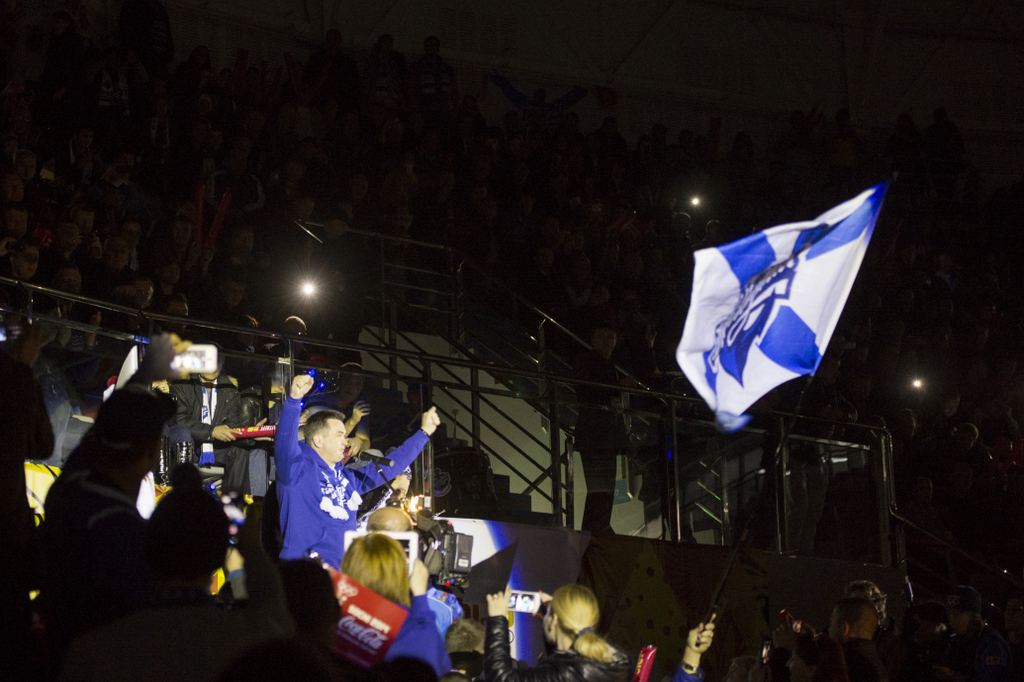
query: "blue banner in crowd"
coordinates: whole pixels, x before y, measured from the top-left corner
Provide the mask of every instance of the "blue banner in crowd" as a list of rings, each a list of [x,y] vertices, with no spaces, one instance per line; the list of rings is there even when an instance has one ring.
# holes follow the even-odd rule
[[[715,413],[720,430],[736,431],[748,422],[745,410],[773,388],[796,377],[815,372],[840,317],[866,251],[888,187],[888,181],[875,186],[810,221],[779,225],[724,245],[695,252],[694,282],[690,307],[676,359],[689,380]]]

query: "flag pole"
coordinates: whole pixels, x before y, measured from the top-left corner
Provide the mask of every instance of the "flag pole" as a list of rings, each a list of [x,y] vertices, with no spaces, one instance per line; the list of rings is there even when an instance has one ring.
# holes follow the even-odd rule
[[[748,298],[761,294],[761,288],[781,282],[782,267],[793,268],[786,281],[791,287],[801,253],[814,248],[816,257],[846,247],[845,268],[835,272],[832,284],[841,295],[843,304],[828,308],[829,317],[814,320],[817,324],[812,330],[800,316],[790,309],[792,320],[781,325],[777,317],[769,329],[781,337],[795,330],[801,339],[827,334],[829,344],[864,258],[889,185],[889,181],[878,184],[819,216],[814,227],[807,229],[798,224],[781,225],[764,231],[760,236],[748,236],[720,248],[706,249],[718,253],[716,259],[701,261],[699,257],[705,250],[695,252],[694,277],[709,275],[715,283],[705,292],[699,290],[695,281],[693,297],[676,357],[683,371],[710,404],[721,406],[714,380],[718,375],[718,366],[712,371],[706,352],[695,360],[694,338],[701,338],[696,344],[701,351],[709,338],[709,325],[715,325],[715,350],[732,349],[737,339],[733,371],[726,371],[736,377],[742,375],[754,332],[764,335],[771,303],[765,299],[760,317],[751,321],[752,303]],[[783,423],[772,459],[775,499],[776,537],[782,552],[782,524],[785,520],[783,451],[798,417],[807,391],[823,358],[819,357],[800,392],[794,410]],[[746,518],[720,581],[713,595],[705,623],[710,623],[719,605],[726,582],[739,553],[747,543],[753,519],[765,504],[767,488],[763,486],[756,510]],[[800,232],[784,264],[770,238],[795,231]],[[798,373],[807,367],[805,356],[793,364],[768,357],[774,364]],[[736,299],[736,308],[721,320],[721,304],[730,296]],[[726,343],[722,338],[723,324],[726,332],[742,327],[749,332],[743,337],[734,336]],[[713,308],[714,312],[704,311],[704,318],[693,314],[703,306]],[[796,343],[805,351],[809,350],[806,343]],[[755,400],[770,389],[759,390]],[[786,355],[776,347],[774,355]],[[744,400],[753,392],[740,393]],[[688,339],[694,329],[697,337]],[[738,282],[740,291],[732,291]],[[759,288],[750,290],[751,282]],[[743,378],[736,378],[741,388]]]
[[[751,523],[758,514],[752,513],[747,515],[742,529],[735,543],[728,562],[719,582],[713,594],[708,612],[701,623],[706,624],[710,623],[717,610],[728,578],[739,554],[745,547],[749,534]],[[773,476],[781,461],[782,452],[801,410],[808,389],[814,378],[814,374],[810,374],[801,389],[793,411],[783,423],[783,428],[779,440],[772,457],[772,468]],[[776,486],[775,498],[777,525],[778,527],[778,497],[781,492]],[[757,507],[763,506],[766,498],[762,495]]]

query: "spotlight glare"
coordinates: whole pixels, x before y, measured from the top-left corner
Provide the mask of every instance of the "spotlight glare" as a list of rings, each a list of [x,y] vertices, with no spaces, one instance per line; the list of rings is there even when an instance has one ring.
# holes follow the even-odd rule
[[[921,388],[923,384],[923,382],[919,379],[914,379],[912,382],[912,386],[915,388]]]
[[[692,206],[696,206],[695,207],[700,205],[701,201],[700,197],[695,196],[693,197],[692,197],[690,202]]]
[[[303,284],[301,288],[302,293],[307,296],[311,296],[316,292],[316,287],[312,283],[308,283]]]

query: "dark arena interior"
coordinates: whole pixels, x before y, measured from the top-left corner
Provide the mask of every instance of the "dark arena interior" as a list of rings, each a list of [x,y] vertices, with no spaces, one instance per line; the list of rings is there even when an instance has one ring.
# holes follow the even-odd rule
[[[3,0],[0,12],[0,678],[26,681],[679,682],[1024,682],[1024,356],[1024,0],[957,0]]]

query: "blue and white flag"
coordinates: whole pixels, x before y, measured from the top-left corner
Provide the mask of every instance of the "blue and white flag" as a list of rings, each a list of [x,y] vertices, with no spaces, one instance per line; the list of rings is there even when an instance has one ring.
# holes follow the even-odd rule
[[[725,245],[695,251],[694,281],[690,307],[676,359],[689,380],[715,413],[720,430],[736,431],[750,420],[743,412],[773,388],[796,377],[813,373],[818,367],[840,317],[866,251],[888,187],[886,181],[823,213],[816,220],[775,226]]]

